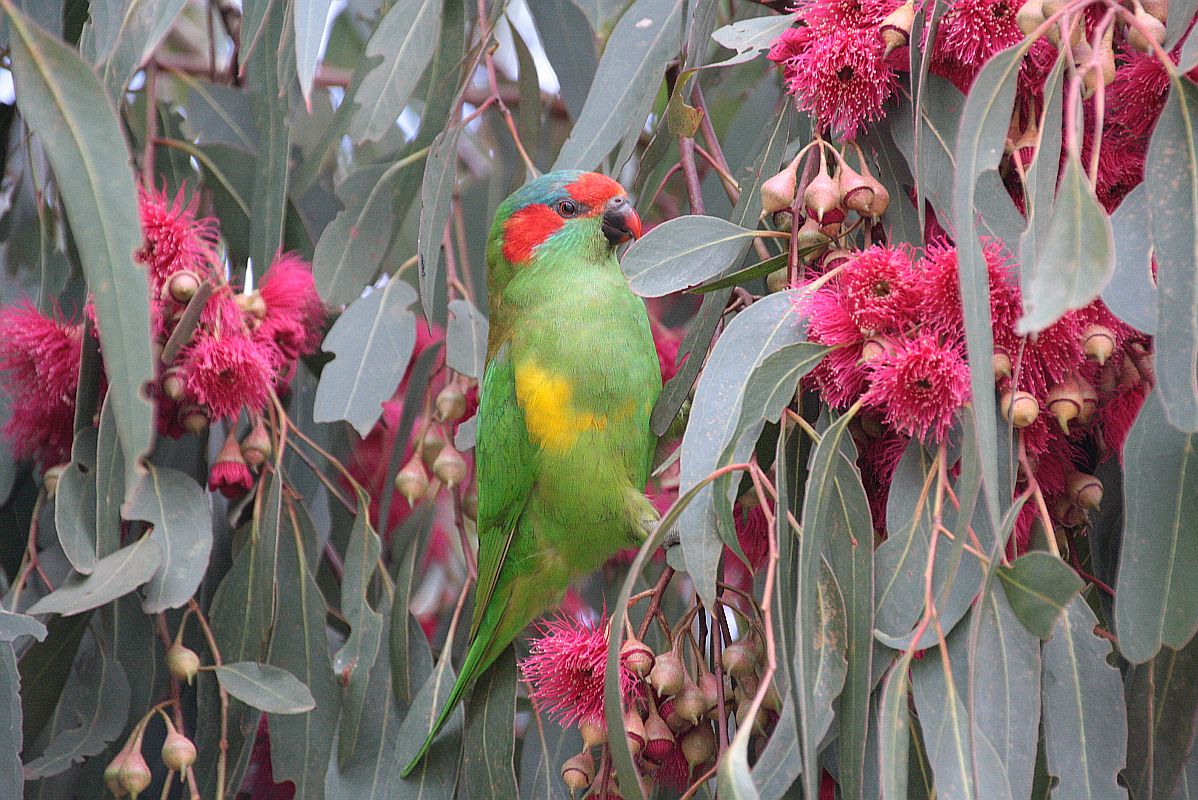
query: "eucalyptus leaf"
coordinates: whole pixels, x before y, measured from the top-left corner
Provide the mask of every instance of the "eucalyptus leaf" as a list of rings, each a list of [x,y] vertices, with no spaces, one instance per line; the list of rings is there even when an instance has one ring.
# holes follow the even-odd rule
[[[632,290],[643,297],[658,297],[698,285],[740,264],[751,245],[756,232],[719,218],[700,215],[688,215],[674,218],[652,229],[632,246],[624,256],[621,266]]]
[[[444,281],[441,272],[441,250],[442,234],[448,221],[456,178],[458,143],[463,126],[455,125],[437,135],[430,146],[421,187],[421,208],[418,232],[418,244],[420,300],[426,319],[433,319],[439,286]]]
[[[333,325],[321,347],[337,355],[323,370],[315,399],[314,418],[316,422],[349,421],[364,438],[382,414],[382,403],[391,397],[400,383],[416,343],[415,316],[409,309],[418,298],[411,286],[400,280],[391,280],[382,290],[377,289],[351,304]]]
[[[570,117],[575,120],[579,119],[598,67],[598,56],[592,23],[573,0],[526,0],[535,22],[544,52],[558,79],[562,98]]]
[[[149,537],[162,549],[162,563],[147,586],[143,607],[147,614],[183,606],[195,593],[207,569],[212,548],[212,522],[208,503],[203,489],[190,477],[179,471],[149,464],[145,475],[134,490],[128,513],[129,518],[149,522],[153,527]]]
[[[509,646],[480,677],[467,704],[462,771],[462,783],[470,800],[489,798],[496,800],[513,800],[519,795],[513,763],[515,742],[514,731],[516,704],[517,672],[514,648]]]
[[[70,460],[61,473],[55,495],[55,529],[59,544],[74,569],[81,574],[90,574],[96,566],[96,485],[97,433],[95,428],[89,426],[79,430],[75,436]]]
[[[724,48],[735,50],[736,55],[706,66],[710,67],[727,67],[753,60],[763,51],[768,50],[784,31],[794,24],[797,14],[788,15],[768,15],[736,21],[715,30],[710,37]]]
[[[1148,662],[1130,668],[1125,679],[1128,721],[1128,761],[1125,775],[1133,797],[1168,800],[1174,797],[1179,786],[1183,783],[1187,754],[1192,753],[1198,709],[1198,639],[1192,641],[1180,651],[1164,648]]]
[[[0,793],[15,798],[23,794],[24,779],[20,757],[22,745],[20,733],[23,719],[20,692],[21,688],[16,656],[11,643],[0,643]]]
[[[302,94],[306,104],[310,107],[312,91],[325,30],[328,23],[332,0],[295,0],[293,11],[295,34],[295,49],[297,72]]]
[[[1152,241],[1145,224],[1144,213],[1147,191],[1143,183],[1127,195],[1111,217],[1115,247],[1115,262],[1114,273],[1102,293],[1102,299],[1110,311],[1133,328],[1151,335],[1156,333],[1158,322],[1158,300],[1152,266]]]
[[[316,704],[309,689],[289,671],[269,664],[254,662],[236,662],[217,666],[214,670],[223,688],[232,696],[255,708],[274,714],[299,714],[312,710]]]
[[[1062,615],[1072,599],[1080,592],[1084,585],[1077,573],[1059,558],[1043,551],[1032,551],[1018,558],[1008,566],[998,565],[996,572],[1012,610],[1028,630],[1042,640],[1049,639],[1058,618]]]
[[[481,380],[487,352],[488,332],[488,319],[468,300],[459,298],[449,301],[449,322],[446,333],[446,364],[458,373],[477,380]]]
[[[133,543],[98,561],[89,576],[72,575],[52,592],[39,600],[26,611],[30,614],[55,613],[67,616],[94,609],[133,591],[151,579],[162,562],[162,552],[158,544],[149,536],[145,536]]]

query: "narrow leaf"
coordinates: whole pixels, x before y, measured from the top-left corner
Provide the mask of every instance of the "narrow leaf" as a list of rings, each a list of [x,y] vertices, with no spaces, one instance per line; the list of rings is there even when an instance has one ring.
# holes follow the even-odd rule
[[[1083,582],[1076,572],[1059,558],[1043,551],[1032,551],[1020,557],[1008,566],[1000,565],[996,571],[1012,610],[1028,630],[1042,640],[1049,640],[1057,620],[1084,586]]]
[[[23,718],[20,693],[21,688],[16,656],[11,643],[0,644],[0,794],[15,798],[22,796],[24,782],[20,754],[22,748],[21,733]]]
[[[1198,712],[1198,638],[1179,651],[1163,648],[1151,661],[1133,667],[1128,671],[1125,684],[1128,718],[1128,764],[1125,773],[1133,797],[1149,800],[1168,800],[1174,797],[1183,777],[1187,754],[1192,752]]]
[[[782,33],[794,23],[796,15],[767,15],[737,21],[715,30],[710,37],[723,47],[737,51],[735,55],[723,60],[707,65],[709,67],[722,67],[731,66],[753,60],[761,52],[769,49]]]
[[[307,105],[311,107],[311,95],[324,32],[329,20],[329,13],[333,0],[296,0],[293,10],[295,33],[295,49],[297,72],[302,94]]]
[[[516,701],[517,674],[514,648],[509,646],[497,660],[479,679],[471,695],[466,714],[467,721],[463,748],[462,783],[470,800],[489,798],[496,800],[512,800],[519,795],[513,763],[515,741],[514,732]]]
[[[27,610],[28,614],[56,613],[67,616],[94,609],[128,593],[150,580],[162,561],[162,553],[158,544],[148,535],[97,562],[92,573],[87,576],[71,575],[55,590],[41,599]]]
[[[402,110],[408,102],[436,48],[441,0],[400,0],[392,6],[373,33],[366,47],[365,58],[381,58],[380,62],[366,75],[353,97],[358,104],[348,130],[354,142],[377,141],[395,125]]]
[[[882,688],[879,720],[881,795],[884,800],[908,800],[907,786],[909,746],[908,675],[914,650],[908,650],[888,672]]]
[[[446,363],[450,368],[463,375],[477,379],[481,379],[487,351],[488,331],[488,320],[469,300],[459,298],[449,301],[449,321],[446,334]]]
[[[297,714],[309,711],[315,707],[315,702],[309,689],[287,670],[268,664],[253,662],[238,662],[219,666],[214,670],[223,688],[231,695],[253,707],[274,714]]]
[[[698,285],[739,264],[752,244],[756,232],[722,219],[699,215],[687,215],[672,219],[654,228],[632,246],[624,256],[621,266],[632,290],[643,297],[658,297]]]
[[[81,574],[89,574],[94,570],[97,559],[96,550],[96,472],[97,430],[90,425],[79,430],[75,436],[70,460],[60,477],[55,496],[54,518],[57,537],[64,553],[74,569]]]
[[[1158,322],[1158,298],[1152,267],[1152,243],[1150,235],[1146,235],[1144,215],[1147,190],[1143,183],[1127,195],[1111,217],[1115,247],[1115,266],[1113,275],[1102,294],[1103,301],[1116,316],[1138,330],[1151,335],[1156,333]]]
[[[455,125],[439,134],[431,143],[421,186],[421,208],[418,232],[418,244],[420,301],[426,317],[432,319],[435,311],[441,277],[441,249],[442,235],[449,217],[456,177],[458,142],[463,126]]]
[[[316,247],[313,259],[313,275],[321,298],[329,305],[336,306],[351,302],[361,294],[363,286],[370,282],[378,271],[392,237],[394,220],[391,204],[395,183],[401,171],[394,166],[368,165],[349,174],[337,189],[337,196],[345,206],[325,228]]]

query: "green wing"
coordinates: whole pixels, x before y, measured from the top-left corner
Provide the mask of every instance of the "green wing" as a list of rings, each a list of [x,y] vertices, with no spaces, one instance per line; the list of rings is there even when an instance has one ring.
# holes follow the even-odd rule
[[[473,641],[496,588],[500,571],[515,534],[518,522],[539,469],[539,450],[529,439],[523,413],[517,401],[513,364],[509,345],[504,345],[487,365],[481,388],[476,451],[476,483],[478,487],[478,581],[470,637]]]

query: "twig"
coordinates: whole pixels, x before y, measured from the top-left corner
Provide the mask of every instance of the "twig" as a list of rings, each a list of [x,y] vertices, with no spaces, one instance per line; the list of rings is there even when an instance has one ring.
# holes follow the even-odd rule
[[[666,566],[652,590],[652,597],[644,618],[639,626],[637,634],[638,639],[643,639],[653,618],[659,609],[662,597],[675,572],[674,568]]]
[[[225,796],[225,786],[227,767],[228,737],[228,695],[218,679],[217,682],[221,711],[219,751],[217,765],[216,789],[215,800],[223,800]],[[198,604],[193,596],[188,602],[197,619],[208,645],[215,666],[219,667],[223,664],[220,652],[211,629]]]

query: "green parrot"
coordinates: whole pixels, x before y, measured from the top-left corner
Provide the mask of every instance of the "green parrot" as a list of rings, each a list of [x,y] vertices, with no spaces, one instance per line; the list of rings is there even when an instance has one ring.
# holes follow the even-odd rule
[[[419,762],[465,692],[535,616],[558,603],[569,583],[599,566],[620,548],[641,544],[659,517],[643,491],[650,473],[656,439],[650,431],[650,415],[663,383],[644,303],[629,290],[616,258],[616,246],[640,235],[641,222],[619,182],[597,173],[557,170],[529,182],[500,204],[487,243],[490,333],[478,415],[476,461],[478,492],[478,580],[467,654],[457,680],[419,752],[401,771],[406,777]]]

